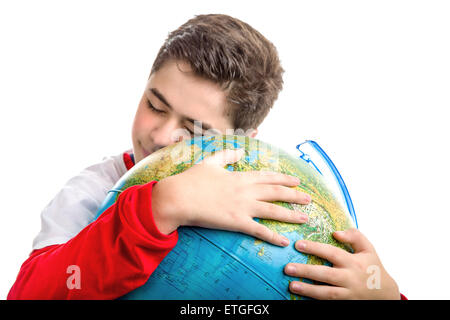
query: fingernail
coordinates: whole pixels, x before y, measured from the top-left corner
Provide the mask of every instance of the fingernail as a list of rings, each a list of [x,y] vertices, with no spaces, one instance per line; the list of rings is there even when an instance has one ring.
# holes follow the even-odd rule
[[[344,232],[342,231],[337,231],[333,233],[339,237],[344,235]]]
[[[281,242],[282,246],[287,246],[289,245],[289,241],[286,237],[282,237],[282,238]]]
[[[306,220],[307,222],[309,218],[308,215],[302,212],[300,212],[300,216],[302,220],[306,222]]]
[[[296,291],[300,290],[301,288],[301,286],[299,282],[292,282],[291,284],[291,288]]]
[[[306,248],[306,243],[302,241],[298,241],[296,244],[296,248],[300,250],[302,250]]]
[[[286,269],[286,273],[290,275],[294,274],[295,272],[295,267],[292,265],[287,265],[285,271]]]
[[[308,203],[311,202],[311,196],[309,195],[307,193],[305,198]]]

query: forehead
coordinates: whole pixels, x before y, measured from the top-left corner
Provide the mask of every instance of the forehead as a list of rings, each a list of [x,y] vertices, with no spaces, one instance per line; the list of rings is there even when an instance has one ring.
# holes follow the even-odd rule
[[[157,90],[161,95],[170,107],[172,111],[181,117],[189,118],[194,120],[203,121],[217,127],[216,129],[231,128],[231,123],[229,115],[227,115],[227,106],[225,93],[218,84],[206,79],[194,75],[189,65],[183,62],[177,61],[168,61],[156,72],[151,75],[147,84],[146,91],[147,96],[152,96],[153,100],[163,103],[161,97],[157,97],[152,91]]]

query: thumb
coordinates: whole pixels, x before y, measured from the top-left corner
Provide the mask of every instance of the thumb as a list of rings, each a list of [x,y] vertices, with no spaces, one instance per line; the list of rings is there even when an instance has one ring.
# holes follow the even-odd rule
[[[222,150],[209,157],[204,159],[199,163],[208,164],[215,164],[220,166],[223,167],[229,164],[239,161],[244,154],[244,149],[242,148],[240,149],[228,149]]]
[[[345,231],[338,231],[333,233],[333,236],[340,242],[350,244],[356,253],[364,251],[370,251],[374,250],[373,246],[367,238],[357,229],[352,228]]]

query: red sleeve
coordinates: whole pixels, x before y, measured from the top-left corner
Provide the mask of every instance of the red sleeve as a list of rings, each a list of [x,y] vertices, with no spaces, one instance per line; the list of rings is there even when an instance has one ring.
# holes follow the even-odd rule
[[[151,210],[151,196],[152,188],[156,181],[141,185],[133,186],[122,192],[115,204],[108,209],[96,220],[83,229],[80,233],[65,244],[54,245],[33,251],[29,257],[22,265],[16,280],[8,295],[7,299],[115,299],[131,291],[144,284],[152,273],[163,259],[177,243],[178,237],[177,230],[169,235],[161,234],[155,224]]]
[[[404,295],[400,293],[401,300],[409,300],[405,297],[407,296],[404,296]]]

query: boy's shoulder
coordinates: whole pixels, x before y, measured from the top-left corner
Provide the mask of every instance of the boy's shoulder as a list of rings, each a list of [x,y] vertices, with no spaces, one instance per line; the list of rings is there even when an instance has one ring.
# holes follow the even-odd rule
[[[91,190],[94,192],[93,188],[101,188],[106,192],[110,190],[113,186],[126,172],[134,166],[134,156],[131,149],[115,155],[103,157],[102,161],[96,163],[84,169],[80,173],[69,180],[67,184],[79,184],[76,182],[80,181],[82,186],[87,189],[85,191]]]
[[[99,183],[108,187],[111,183],[115,184],[130,168],[134,166],[134,157],[130,149],[119,154],[103,157],[102,160],[87,167],[82,170],[68,181],[67,184],[75,183],[79,180],[86,180],[95,185]]]
[[[117,174],[119,178],[134,166],[134,155],[132,149],[130,149],[116,155],[103,157],[102,161],[87,168],[85,170],[95,170],[98,168],[102,168],[101,173]]]
[[[101,161],[86,168],[78,174],[70,179],[43,210],[41,213],[41,230],[37,237],[33,240],[33,249],[38,249],[50,245],[63,243],[69,240],[74,236],[93,220],[99,207],[105,198],[107,193],[126,172],[134,165],[132,151],[128,150],[117,155],[105,157]]]

